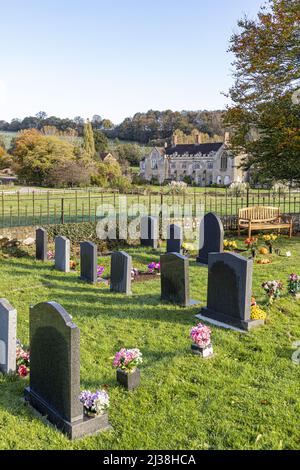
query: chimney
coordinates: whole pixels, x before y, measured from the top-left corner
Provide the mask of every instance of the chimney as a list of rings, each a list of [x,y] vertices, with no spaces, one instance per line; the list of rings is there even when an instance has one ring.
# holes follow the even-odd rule
[[[227,130],[227,132],[225,132],[225,136],[224,141],[225,145],[229,145],[230,143],[230,134]]]
[[[172,144],[175,148],[177,146],[178,140],[178,139],[177,135],[173,134],[172,139]]]
[[[200,134],[196,134],[195,139],[195,145],[199,145],[202,144],[202,136]]]

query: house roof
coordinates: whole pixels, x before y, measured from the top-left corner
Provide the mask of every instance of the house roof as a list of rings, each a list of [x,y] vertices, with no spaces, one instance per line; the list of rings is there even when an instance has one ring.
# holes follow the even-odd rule
[[[181,144],[174,146],[170,146],[165,149],[167,155],[172,155],[176,153],[180,155],[184,155],[186,153],[194,155],[200,153],[200,151],[203,155],[207,155],[212,152],[216,152],[224,145],[221,141],[221,143],[216,143],[194,144]]]

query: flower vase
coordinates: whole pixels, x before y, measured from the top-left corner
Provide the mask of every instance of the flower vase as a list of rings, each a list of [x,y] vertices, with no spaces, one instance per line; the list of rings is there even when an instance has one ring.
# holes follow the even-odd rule
[[[129,372],[119,369],[117,369],[117,379],[118,383],[124,387],[127,391],[130,391],[135,389],[139,387],[140,383],[140,371],[138,368],[133,371]]]
[[[91,418],[95,418],[97,416],[96,413],[86,409],[84,409],[84,415],[87,417]]]
[[[207,359],[213,356],[213,349],[212,344],[207,345],[209,346],[202,347],[198,345],[194,344],[193,343],[191,347],[193,355],[194,354],[200,356],[205,359]]]
[[[273,254],[273,246],[271,245],[269,245],[269,253],[272,254]]]
[[[256,256],[256,249],[252,248],[251,252],[252,254],[252,255],[253,260]]]

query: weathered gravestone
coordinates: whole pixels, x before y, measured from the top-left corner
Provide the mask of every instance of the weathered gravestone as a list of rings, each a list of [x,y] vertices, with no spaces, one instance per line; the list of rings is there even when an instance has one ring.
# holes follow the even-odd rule
[[[80,331],[64,308],[55,302],[48,302],[39,304],[30,308],[30,386],[25,389],[25,399],[34,408],[71,439],[79,438],[109,428],[108,417],[106,413],[98,417],[90,418],[83,415],[83,405],[79,402],[80,388]]]
[[[158,236],[159,238],[158,229],[158,220],[156,217],[144,216],[145,217],[141,217],[140,225],[141,231],[141,245],[147,247],[151,247],[155,249],[157,249],[158,245]]]
[[[44,229],[40,228],[36,230],[36,259],[44,262],[47,261],[48,257],[48,238],[47,231]]]
[[[160,256],[161,271],[161,300],[169,302],[185,307],[199,303],[196,301],[190,300],[189,283],[189,259],[177,253],[168,253]]]
[[[97,247],[94,243],[90,242],[82,242],[80,245],[80,251],[81,273],[81,279],[91,283],[97,283]]]
[[[70,240],[65,237],[64,237],[59,236],[55,238],[55,268],[63,272],[70,272]]]
[[[110,290],[113,292],[124,293],[130,296],[131,292],[131,280],[132,262],[132,258],[127,253],[123,252],[113,252],[111,258],[111,269]]]
[[[167,231],[167,253],[177,253],[182,254],[182,230],[180,226],[175,224],[172,224],[168,226]]]
[[[199,255],[197,259],[197,262],[204,265],[208,265],[208,257],[209,253],[223,253],[224,247],[224,230],[222,222],[219,217],[212,213],[207,213],[201,221],[200,228],[200,246]]]
[[[207,307],[201,310],[201,318],[205,317],[225,324],[231,326],[245,330],[249,330],[253,327],[264,324],[264,322],[251,320],[251,306],[252,284],[253,260],[247,259],[238,254],[226,253],[220,254],[209,254],[207,303]]]
[[[0,299],[0,371],[6,374],[12,372],[16,372],[16,340],[17,318],[17,312],[10,304],[6,299]]]

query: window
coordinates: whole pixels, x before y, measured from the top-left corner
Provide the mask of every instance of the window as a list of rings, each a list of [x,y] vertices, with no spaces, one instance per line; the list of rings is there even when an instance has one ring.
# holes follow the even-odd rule
[[[196,164],[194,164],[194,168],[195,170],[199,170],[200,168],[200,164],[198,163]]]
[[[213,161],[209,161],[207,164],[207,168],[209,169],[213,169]]]
[[[224,155],[224,156],[221,157],[221,171],[225,171],[227,170],[228,162],[228,157]]]
[[[182,169],[186,169],[187,168],[187,164],[185,163],[182,164]]]
[[[158,169],[158,165],[156,160],[152,160],[152,162],[151,166],[152,170],[154,170]]]

